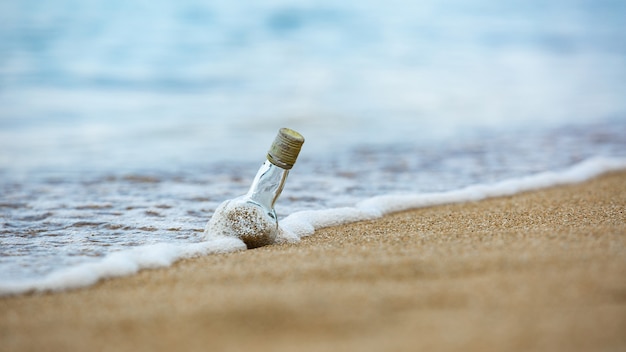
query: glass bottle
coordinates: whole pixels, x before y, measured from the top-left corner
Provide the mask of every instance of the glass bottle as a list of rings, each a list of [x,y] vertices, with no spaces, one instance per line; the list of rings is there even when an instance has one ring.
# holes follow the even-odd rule
[[[214,236],[228,236],[240,238],[248,248],[254,248],[270,244],[274,242],[279,231],[278,223],[274,207],[275,203],[282,191],[289,171],[294,165],[304,140],[303,136],[296,131],[286,128],[281,128],[278,133],[267,154],[267,158],[257,173],[247,194],[224,202],[218,207],[205,228],[205,239]]]

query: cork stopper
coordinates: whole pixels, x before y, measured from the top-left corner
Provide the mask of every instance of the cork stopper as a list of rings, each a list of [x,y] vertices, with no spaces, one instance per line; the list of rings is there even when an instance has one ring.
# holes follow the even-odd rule
[[[299,133],[288,128],[281,128],[278,133],[267,154],[267,159],[273,164],[287,170],[291,169],[294,165],[300,151],[301,147],[304,142],[304,137]]]

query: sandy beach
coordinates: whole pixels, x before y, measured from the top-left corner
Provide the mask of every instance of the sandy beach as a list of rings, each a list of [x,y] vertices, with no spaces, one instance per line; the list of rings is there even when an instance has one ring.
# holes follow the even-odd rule
[[[609,174],[579,185],[566,186],[478,202],[432,207],[394,214],[380,219],[320,230],[299,243],[269,246],[252,250],[180,261],[170,268],[143,271],[134,276],[107,280],[88,288],[59,293],[35,294],[0,298],[0,351],[359,351],[626,351],[626,172]]]

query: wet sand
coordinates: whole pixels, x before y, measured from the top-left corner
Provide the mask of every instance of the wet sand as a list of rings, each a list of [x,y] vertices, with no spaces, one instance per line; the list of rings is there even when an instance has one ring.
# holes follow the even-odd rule
[[[625,351],[626,343],[626,172],[610,174],[585,183],[478,202],[419,209],[387,216],[381,219],[324,229],[296,244],[275,245],[241,252],[184,260],[169,268],[143,271],[134,276],[107,280],[89,288],[54,294],[36,294],[0,298],[0,351],[162,351],[185,350],[210,351],[420,351]]]

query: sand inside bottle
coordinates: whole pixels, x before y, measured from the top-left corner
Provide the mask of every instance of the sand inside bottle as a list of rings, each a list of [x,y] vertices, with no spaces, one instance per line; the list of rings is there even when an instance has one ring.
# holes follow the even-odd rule
[[[278,232],[278,224],[269,214],[265,214],[262,208],[255,204],[247,202],[230,201],[226,201],[216,209],[216,211],[208,223],[205,232],[205,237],[218,236],[223,236],[236,237],[242,240],[249,249],[264,246],[274,243]]]

